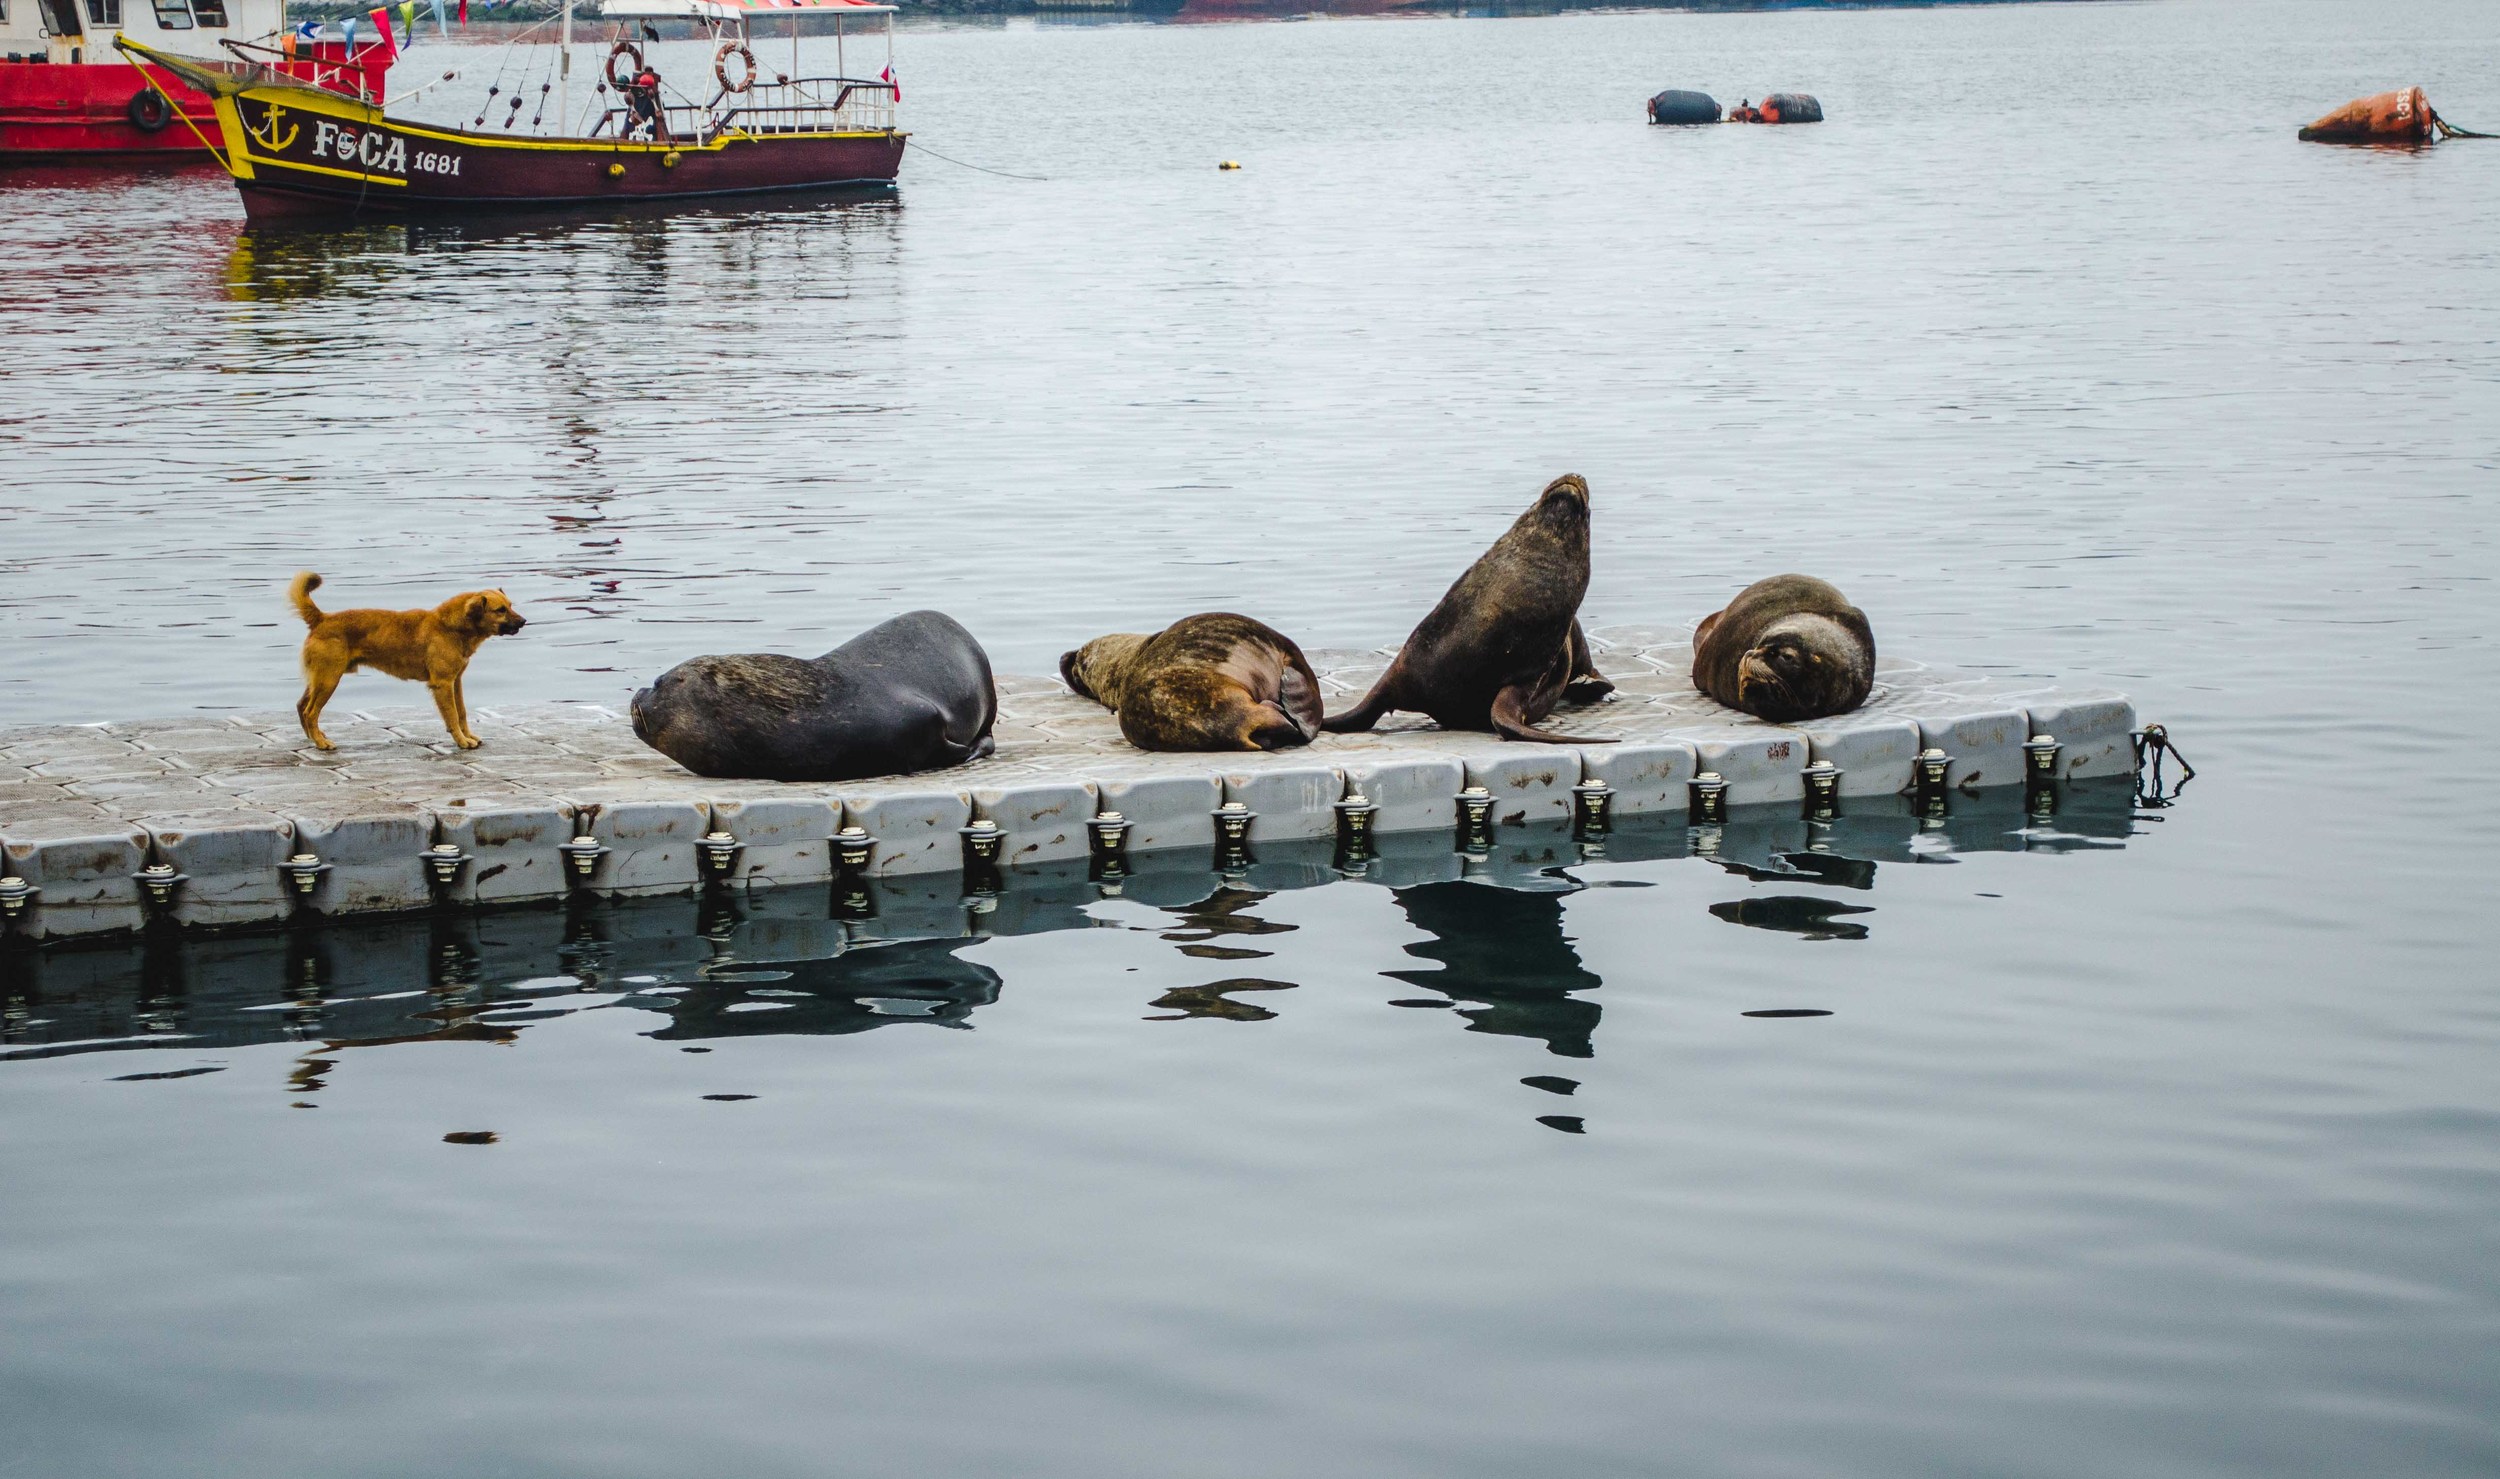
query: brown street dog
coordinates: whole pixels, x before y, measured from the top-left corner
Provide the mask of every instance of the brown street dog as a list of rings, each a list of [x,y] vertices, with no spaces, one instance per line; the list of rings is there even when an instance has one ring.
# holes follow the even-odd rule
[[[1115,709],[1123,736],[1140,749],[1168,751],[1270,750],[1307,744],[1318,732],[1324,714],[1318,679],[1294,641],[1255,619],[1229,613],[1207,613],[1188,617],[1155,634],[1118,633],[1097,638],[1061,657],[1060,674],[1074,692]]]
[[[1722,610],[1702,620],[1694,635],[1693,683],[1697,689],[1724,704],[1773,723],[1792,723],[1849,712],[1863,703],[1871,691],[1876,658],[1874,639],[1866,616],[1831,585],[1813,577],[1793,574],[1769,577],[1746,588]]]
[[[1391,709],[1424,712],[1448,730],[1491,730],[1508,740],[1550,743],[1611,743],[1607,737],[1554,734],[1534,727],[1562,701],[1593,703],[1614,688],[1595,668],[1589,643],[1576,617],[1590,574],[1589,491],[1583,478],[1568,473],[1549,484],[1534,505],[1453,585],[1412,633],[1370,693],[1352,709],[1325,720],[1330,732],[1368,731]]]
[[[345,674],[367,668],[401,679],[427,683],[451,738],[462,749],[475,749],[482,743],[470,730],[460,681],[476,649],[489,637],[517,633],[527,624],[500,589],[457,594],[432,610],[357,609],[324,614],[310,598],[323,579],[314,572],[296,574],[289,588],[290,602],[310,629],[300,654],[307,687],[296,708],[306,735],[319,750],[335,748],[319,726],[320,715]]]

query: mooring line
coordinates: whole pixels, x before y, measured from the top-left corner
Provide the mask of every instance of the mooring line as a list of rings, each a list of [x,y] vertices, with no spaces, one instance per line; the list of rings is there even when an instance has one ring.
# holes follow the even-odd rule
[[[944,161],[962,167],[1007,178],[1037,182],[1046,182],[1048,177],[1020,174],[990,168],[951,158],[921,144],[915,139],[906,140],[908,146]]]

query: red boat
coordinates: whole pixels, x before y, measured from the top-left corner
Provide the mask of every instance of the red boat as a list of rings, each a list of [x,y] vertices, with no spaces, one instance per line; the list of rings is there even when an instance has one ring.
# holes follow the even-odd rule
[[[214,132],[213,104],[206,93],[173,77],[147,78],[111,45],[117,32],[151,44],[203,48],[234,37],[278,37],[282,20],[281,0],[0,0],[0,160],[65,160],[106,157],[207,157],[210,151],[201,134]],[[294,81],[356,96],[380,99],[393,48],[375,43],[356,48],[350,32],[324,39],[288,36],[274,49],[273,66]]]
[[[898,96],[890,60],[892,6],[837,0],[608,0],[607,15],[690,17],[710,23],[716,43],[708,102],[691,103],[647,64],[639,44],[619,30],[608,45],[600,102],[578,123],[571,108],[571,6],[551,82],[525,124],[518,91],[507,106],[491,102],[469,128],[389,116],[379,101],[310,87],[278,66],[267,48],[228,42],[241,65],[202,64],[122,37],[115,42],[150,74],[168,73],[211,97],[215,121],[203,133],[235,181],[252,220],[449,215],[488,209],[538,209],[893,184],[908,137],[894,126]],[[800,77],[762,71],[746,38],[747,15],[798,11],[875,16],[885,21],[889,60],[880,78]]]

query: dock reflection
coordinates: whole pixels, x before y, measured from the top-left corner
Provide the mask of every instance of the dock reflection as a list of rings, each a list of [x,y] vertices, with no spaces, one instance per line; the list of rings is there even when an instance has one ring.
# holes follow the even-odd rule
[[[816,887],[315,925],[277,934],[215,938],[165,937],[0,950],[0,1060],[154,1048],[204,1049],[293,1040],[310,1049],[290,1092],[315,1094],[349,1049],[427,1041],[510,1041],[581,1010],[648,1013],[647,1038],[676,1046],[744,1036],[849,1036],[888,1026],[965,1027],[1006,990],[1003,977],[965,952],[986,939],[1103,927],[1106,901],[1164,917],[1144,926],[1208,979],[1140,996],[1141,1016],[1256,1024],[1290,1012],[1298,983],[1259,965],[1293,929],[1263,907],[1294,890],[1383,886],[1421,939],[1403,947],[1414,966],[1380,971],[1383,1004],[1445,1007],[1468,1031],[1524,1039],[1563,1059],[1595,1057],[1603,979],[1583,961],[1567,928],[1568,899],[1584,889],[1644,885],[1609,875],[1611,864],[1683,859],[1757,891],[1708,909],[1721,922],[1819,940],[1859,938],[1879,925],[1884,867],[1945,865],[1977,852],[2065,853],[2123,848],[2139,823],[2132,793],[2122,786],[2070,788],[2054,816],[2027,811],[2020,795],[1956,797],[1943,815],[1921,815],[1894,797],[1851,803],[1843,817],[1811,823],[1790,812],[1739,813],[1722,827],[1687,827],[1681,818],[1636,818],[1596,842],[1576,841],[1560,823],[1502,831],[1495,847],[1464,853],[1443,833],[1395,834],[1357,864],[1322,842],[1262,846],[1250,865],[1219,873],[1197,852],[1142,855],[1119,883],[1092,882],[1081,862],[1013,872],[1000,892],[968,892],[955,874],[873,881],[864,892]],[[1574,1080],[1526,1081],[1555,1093]]]

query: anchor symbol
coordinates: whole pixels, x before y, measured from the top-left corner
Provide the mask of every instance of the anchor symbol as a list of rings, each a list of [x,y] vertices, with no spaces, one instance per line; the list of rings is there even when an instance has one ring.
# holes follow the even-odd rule
[[[246,132],[272,154],[286,150],[300,134],[300,126],[288,124],[283,138],[275,137],[286,110],[282,105],[268,105],[264,127],[266,131],[254,130],[246,123]]]

